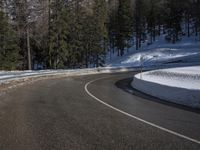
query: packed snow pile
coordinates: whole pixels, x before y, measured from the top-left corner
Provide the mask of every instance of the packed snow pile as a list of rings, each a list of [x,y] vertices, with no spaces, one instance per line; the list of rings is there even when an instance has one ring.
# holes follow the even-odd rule
[[[141,74],[137,74],[134,78],[133,83],[132,81],[132,86],[136,89],[143,92],[158,98],[172,102],[188,106],[195,108],[200,108],[200,66],[196,66],[192,67],[188,67],[178,68],[168,69],[158,70],[147,72]]]
[[[139,50],[135,50],[135,46],[134,46],[127,50],[126,54],[122,57],[117,57],[117,53],[113,54],[107,55],[107,60],[106,62],[107,66],[131,66],[138,67],[142,65],[144,67],[153,67],[155,68],[177,66],[199,65],[200,63],[200,43],[196,37],[191,37],[189,38],[185,37],[180,41],[175,44],[170,43],[166,42],[163,35],[163,36],[159,37],[156,42],[155,42],[151,45],[147,45],[147,43],[143,43],[142,47]]]

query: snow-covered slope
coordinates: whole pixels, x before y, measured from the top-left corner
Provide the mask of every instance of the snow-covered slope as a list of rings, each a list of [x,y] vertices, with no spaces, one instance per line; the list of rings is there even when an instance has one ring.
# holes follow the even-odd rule
[[[185,37],[181,40],[183,41],[178,42],[175,44],[171,44],[166,42],[163,34],[163,36],[158,38],[153,44],[148,46],[145,42],[140,50],[135,50],[135,47],[130,48],[126,55],[122,57],[117,57],[116,54],[109,55],[107,56],[107,60],[106,62],[107,66],[133,66],[137,67],[141,66],[141,64],[145,67],[149,67],[149,66],[153,67],[170,66],[184,66],[196,64],[200,64],[200,43],[197,39],[197,37],[191,37],[189,38]]]
[[[132,84],[133,87],[143,92],[159,98],[180,104],[181,104],[197,108],[200,108],[200,66],[196,66],[194,67],[189,67],[179,68],[167,69],[151,71],[136,75]]]

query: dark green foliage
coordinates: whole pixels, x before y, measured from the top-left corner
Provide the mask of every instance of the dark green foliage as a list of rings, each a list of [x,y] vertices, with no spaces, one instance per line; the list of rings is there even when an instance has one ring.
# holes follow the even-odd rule
[[[94,0],[93,15],[93,28],[94,26],[93,33],[93,45],[92,50],[93,48],[93,54],[94,60],[96,63],[96,67],[100,66],[98,65],[103,65],[103,58],[105,53],[107,37],[107,25],[106,27],[107,19],[107,13],[106,0]]]
[[[62,6],[62,3],[57,4],[56,2],[53,6],[55,6],[52,8],[53,14],[51,20],[52,18],[52,20],[50,28],[50,41],[49,45],[50,49],[49,50],[49,54],[50,68],[56,68],[54,69],[60,68],[64,68],[68,60],[69,50],[68,40],[69,32],[69,26],[68,22],[69,20],[69,16],[68,9]],[[58,11],[59,10],[61,11]]]
[[[8,20],[5,16],[1,9],[0,10],[0,45],[0,69],[8,70],[12,70],[18,68],[20,64],[19,63],[19,57],[20,59],[19,53],[19,49],[16,36],[10,25],[8,24]]]
[[[56,1],[51,5],[51,14],[50,31],[49,52],[48,52],[50,68],[80,68],[87,67],[92,64],[97,67],[103,64],[106,46],[107,36],[107,29],[106,25],[107,19],[107,6],[106,1],[102,0],[95,0],[91,8],[91,11],[89,12],[84,9],[83,6],[79,0],[75,0],[74,3],[71,3],[70,7]]]
[[[133,13],[131,9],[131,1],[129,0],[122,0],[124,1],[119,1],[117,13],[116,20],[116,46],[118,50],[119,50],[118,55],[123,56],[124,54],[124,49],[129,47],[129,41],[132,37],[133,33],[133,18],[132,13]]]
[[[108,0],[45,0],[41,1],[5,0],[8,2],[3,5],[2,0],[0,6],[0,69],[16,69],[16,67],[21,67],[18,69],[27,69],[28,66],[39,66],[34,69],[55,69],[95,67],[104,66],[105,57],[107,53],[116,53],[120,56],[123,56],[127,49],[135,45],[138,50],[147,40],[149,45],[155,41],[157,36],[164,34],[167,41],[174,43],[181,39],[183,35],[191,36],[192,34],[200,37],[200,0]],[[8,13],[6,18],[4,12]],[[6,6],[4,9],[2,6]]]
[[[69,42],[68,40],[69,48],[69,59],[68,63],[69,67],[74,68],[82,68],[83,66],[82,67],[84,60],[83,56],[84,54],[84,44],[83,39],[84,37],[83,32],[85,15],[86,15],[81,6],[80,2],[77,0],[76,0],[74,6],[74,10],[71,11],[70,19],[68,22],[70,26],[69,30]]]

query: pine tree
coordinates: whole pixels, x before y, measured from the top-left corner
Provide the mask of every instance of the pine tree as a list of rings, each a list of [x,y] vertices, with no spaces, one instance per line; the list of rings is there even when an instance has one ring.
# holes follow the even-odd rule
[[[146,8],[145,5],[144,0],[135,0],[134,16],[134,27],[135,35],[136,41],[135,39],[136,45],[136,50],[137,50],[141,47],[142,37],[144,40],[144,35],[146,28],[146,20],[145,15],[146,17],[146,11],[145,13]]]
[[[0,69],[11,70],[15,69],[20,66],[19,61],[20,57],[19,53],[19,49],[16,36],[12,29],[11,25],[8,23],[8,19],[5,15],[3,11],[2,4],[0,4],[0,18],[1,22],[0,23]]]
[[[68,10],[67,8],[63,8],[63,10],[61,12],[60,17],[58,21],[58,27],[57,25],[58,31],[58,43],[56,63],[56,68],[64,68],[66,65],[68,60],[69,52],[69,46],[68,42],[69,32],[69,24],[68,26],[69,16]]]
[[[93,43],[92,47],[93,51],[92,50],[93,59],[96,65],[94,66],[98,67],[103,65],[104,61],[104,57],[106,52],[107,34],[107,19],[108,21],[107,5],[106,0],[94,0],[93,13],[93,33]]]
[[[193,9],[192,14],[194,18],[195,32],[196,36],[198,36],[199,35],[199,41],[200,39],[200,34],[199,34],[200,32],[200,0],[195,0],[197,1],[193,1]]]
[[[68,26],[69,17],[68,8],[63,5],[63,3],[59,1],[54,1],[51,6],[52,6],[51,10],[52,12],[51,16],[50,29],[50,37],[49,48],[50,46],[49,55],[49,62],[50,68],[58,69],[59,68],[64,68],[66,65],[69,53],[68,37],[69,33],[69,24]]]
[[[191,19],[193,6],[192,1],[194,0],[184,0],[182,1],[183,5],[182,8],[183,6],[183,11],[184,15],[183,13],[184,17],[183,15],[185,22],[185,31],[187,32],[187,36],[190,37],[190,33],[191,23]]]
[[[93,40],[93,36],[94,26],[93,28],[94,21],[92,16],[91,15],[87,15],[84,20],[83,25],[83,40],[84,46],[83,44],[84,53],[84,57],[83,55],[84,61],[83,59],[86,68],[88,68],[90,64],[92,64],[91,60],[92,58],[91,53],[92,55],[93,48],[92,50]]]
[[[168,31],[168,39],[174,43],[179,40],[179,34],[182,30],[181,25],[183,14],[183,10],[181,6],[183,6],[183,4],[181,0],[166,0],[165,5],[165,21]]]
[[[149,2],[149,6],[151,6],[147,8],[149,8],[147,14],[147,19],[148,29],[148,33],[150,33],[150,43],[152,44],[153,41],[155,41],[156,35],[156,26],[159,26],[159,20],[160,22],[159,17],[160,19],[158,9],[159,9],[158,5],[160,1],[161,0],[150,0]]]
[[[108,50],[110,54],[110,60],[112,56],[112,52],[114,55],[116,46],[116,41],[117,25],[117,16],[118,4],[118,0],[110,0],[109,2],[108,0],[109,15],[108,30],[108,36],[109,48]]]
[[[129,0],[122,0],[124,1],[119,1],[117,13],[117,17],[116,32],[116,46],[118,49],[119,50],[118,55],[123,56],[124,54],[124,49],[129,47],[130,45],[128,44],[130,39],[132,38],[133,27],[133,23],[131,7],[131,1]]]
[[[81,68],[82,66],[82,61],[84,60],[83,55],[83,50],[84,52],[83,45],[83,19],[85,14],[84,13],[82,5],[82,1],[78,0],[75,0],[74,3],[72,10],[70,21],[70,42],[69,40],[70,48],[70,63],[71,67],[76,68]]]

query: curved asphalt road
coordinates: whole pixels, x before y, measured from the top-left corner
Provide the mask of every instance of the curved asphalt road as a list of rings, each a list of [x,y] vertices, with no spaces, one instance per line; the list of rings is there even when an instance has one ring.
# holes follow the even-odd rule
[[[200,114],[198,110],[194,111],[180,106],[167,103],[163,103],[158,100],[139,93],[129,87],[130,79],[135,73],[130,71],[130,73],[110,74],[95,75],[63,78],[61,79],[52,79],[40,81],[15,89],[0,97],[0,150],[160,150],[200,150],[200,144],[193,142],[157,128],[121,113],[99,102],[85,91],[85,85],[87,84],[87,90],[98,99],[111,106],[129,114],[168,130],[177,133],[200,142]],[[86,83],[96,80],[90,84]]]

